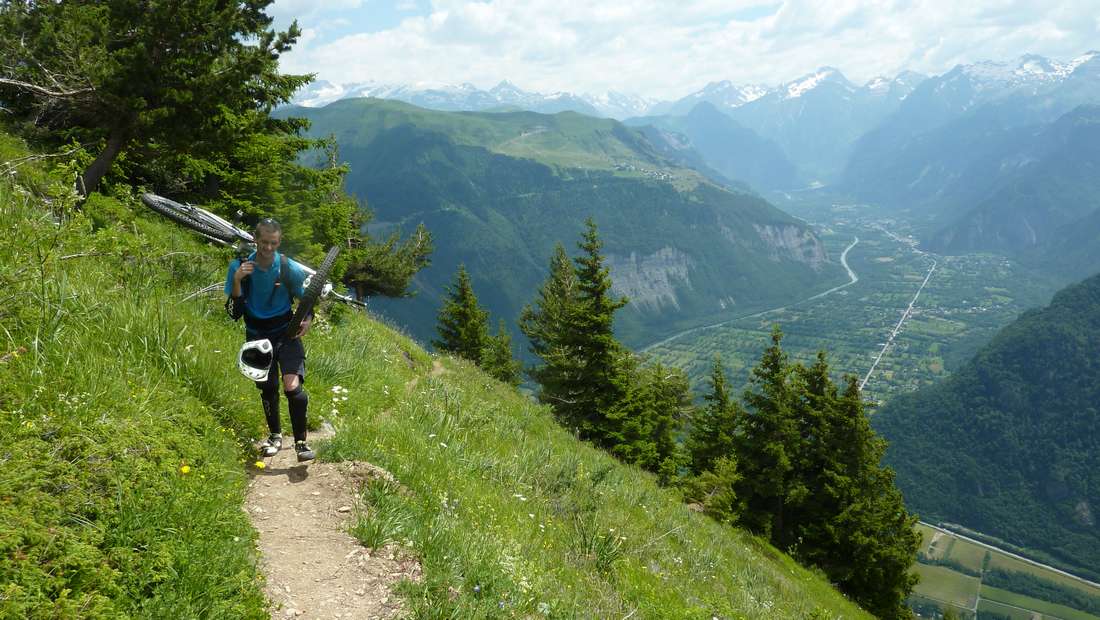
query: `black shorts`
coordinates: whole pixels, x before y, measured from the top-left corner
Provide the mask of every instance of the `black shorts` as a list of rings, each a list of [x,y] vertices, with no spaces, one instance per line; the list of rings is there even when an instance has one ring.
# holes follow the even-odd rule
[[[269,387],[277,388],[281,375],[288,374],[297,374],[303,384],[306,376],[305,361],[307,356],[301,338],[291,339],[279,335],[266,337],[272,342],[275,354],[272,367],[267,382],[256,382],[258,388],[263,389]]]

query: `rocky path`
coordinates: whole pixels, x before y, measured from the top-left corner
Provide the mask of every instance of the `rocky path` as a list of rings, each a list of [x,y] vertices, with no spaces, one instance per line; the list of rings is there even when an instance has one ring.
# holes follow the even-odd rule
[[[353,462],[298,464],[290,437],[284,437],[283,449],[274,457],[267,459],[263,470],[253,466],[245,507],[259,536],[258,545],[262,555],[262,571],[266,578],[266,593],[272,604],[272,618],[333,619],[382,619],[399,617],[403,611],[401,600],[392,593],[392,585],[403,579],[419,580],[421,567],[398,547],[371,550],[361,545],[348,531],[358,510],[357,489],[373,478],[392,478],[388,472],[369,464]],[[311,444],[332,436],[329,432],[310,433]]]

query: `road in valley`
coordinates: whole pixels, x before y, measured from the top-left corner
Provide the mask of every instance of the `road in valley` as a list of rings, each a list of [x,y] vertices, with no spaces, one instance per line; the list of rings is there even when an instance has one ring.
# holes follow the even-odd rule
[[[922,292],[930,279],[937,265],[937,261],[932,258],[932,263],[921,285],[912,299],[896,325],[888,337],[860,384],[861,391],[865,387],[878,364],[887,351],[902,328],[904,323],[912,314],[913,309],[921,292]]]
[[[804,299],[781,306],[760,311],[740,316],[717,323],[691,328],[674,334],[666,338],[641,348],[639,352],[644,353],[650,350],[694,333],[723,326],[742,319],[758,317],[773,312],[783,310],[810,301],[815,300],[855,284],[859,279],[858,274],[848,265],[847,258],[848,252],[859,243],[859,237],[855,235],[853,240],[843,251],[840,258],[842,266],[846,269],[850,281]]]

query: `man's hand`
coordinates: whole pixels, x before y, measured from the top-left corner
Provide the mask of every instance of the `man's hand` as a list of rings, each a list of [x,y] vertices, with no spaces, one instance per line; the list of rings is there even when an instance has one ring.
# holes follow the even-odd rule
[[[299,339],[305,335],[308,331],[311,325],[313,317],[312,315],[309,315],[304,318],[300,324],[297,334],[295,335],[295,339]]]
[[[255,266],[254,261],[244,261],[234,273],[234,280],[238,285],[244,278],[253,273]]]
[[[254,261],[246,261],[241,263],[234,273],[233,278],[231,297],[235,298],[239,298],[243,295],[242,284],[243,279],[249,275],[254,271],[255,265]]]

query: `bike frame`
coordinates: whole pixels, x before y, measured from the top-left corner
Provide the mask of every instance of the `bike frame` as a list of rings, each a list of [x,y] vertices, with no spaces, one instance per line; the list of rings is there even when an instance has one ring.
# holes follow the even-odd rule
[[[233,249],[242,260],[256,250],[255,238],[250,232],[203,208],[188,204],[174,202],[154,194],[142,194],[142,200],[153,209],[154,202],[162,207],[154,209],[163,214],[162,209],[169,209],[178,213],[184,219],[194,220],[204,228],[208,228],[220,233],[220,237],[197,228],[191,227],[193,231],[211,241]],[[341,302],[365,308],[367,303],[334,291],[331,282],[326,282],[324,296],[331,295]],[[296,260],[309,277],[315,276],[316,270]],[[186,227],[186,223],[177,218],[172,218]]]

